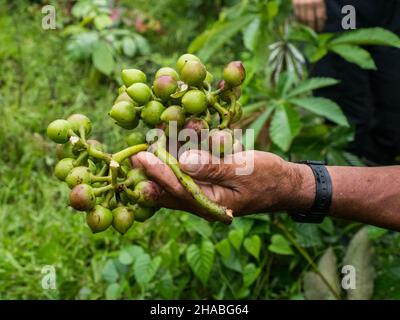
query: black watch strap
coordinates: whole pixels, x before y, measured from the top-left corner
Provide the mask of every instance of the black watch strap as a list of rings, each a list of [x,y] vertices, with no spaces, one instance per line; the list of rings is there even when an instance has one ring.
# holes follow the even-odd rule
[[[329,211],[332,199],[332,185],[331,178],[327,169],[325,166],[325,163],[317,161],[303,161],[299,163],[307,164],[311,168],[315,178],[316,184],[316,191],[314,203],[308,212],[298,213],[292,213],[291,216],[293,220],[297,222],[310,223],[322,223]]]

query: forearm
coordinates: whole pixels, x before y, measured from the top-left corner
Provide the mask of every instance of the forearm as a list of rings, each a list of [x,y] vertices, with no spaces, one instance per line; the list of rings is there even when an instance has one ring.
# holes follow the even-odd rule
[[[331,176],[333,189],[332,202],[330,216],[370,224],[390,229],[400,230],[400,166],[375,168],[353,167],[333,167],[327,167]],[[315,181],[311,170],[303,165],[296,165],[298,174],[301,176],[301,190],[294,194],[295,200],[293,207],[297,207],[303,209],[311,204],[315,193]]]

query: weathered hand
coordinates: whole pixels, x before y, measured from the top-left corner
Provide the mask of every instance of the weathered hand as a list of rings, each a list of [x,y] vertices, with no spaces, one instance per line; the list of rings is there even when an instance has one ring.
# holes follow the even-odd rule
[[[294,9],[295,15],[299,21],[318,31],[322,31],[324,27],[326,19],[326,7],[325,0],[292,0],[293,7]]]

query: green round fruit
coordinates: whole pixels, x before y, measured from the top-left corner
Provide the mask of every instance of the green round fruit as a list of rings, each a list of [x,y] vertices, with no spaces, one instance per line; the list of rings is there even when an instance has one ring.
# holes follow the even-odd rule
[[[175,93],[178,88],[178,85],[176,80],[172,77],[168,75],[164,75],[157,78],[155,80],[153,84],[153,89],[156,96],[165,101],[169,99],[171,94]]]
[[[95,149],[100,151],[104,151],[104,145],[100,142],[98,140],[92,139],[88,139],[90,140],[87,140],[88,145]]]
[[[122,101],[128,102],[133,104],[134,102],[130,96],[125,92],[122,92],[122,93],[118,95],[118,96],[114,102],[114,104],[115,104]]]
[[[170,76],[177,81],[179,80],[179,76],[175,69],[168,67],[162,67],[157,71],[155,75],[155,79],[156,79],[162,76]]]
[[[79,184],[74,187],[71,191],[69,196],[69,200],[70,206],[77,210],[82,211],[88,211],[92,209],[96,204],[96,198],[93,189],[90,185],[86,184]]]
[[[148,179],[145,173],[144,169],[140,168],[134,168],[129,171],[127,175],[127,179],[132,181],[133,183],[133,185],[137,185],[139,182],[148,180]]]
[[[129,123],[126,123],[116,122],[117,125],[125,129],[130,130],[134,129],[138,126],[139,122],[139,118],[136,118],[135,120]]]
[[[185,121],[185,113],[182,107],[181,107],[177,105],[173,105],[171,106],[170,106],[161,114],[160,119],[164,122],[168,123],[171,121],[176,121],[178,127],[182,127]]]
[[[139,105],[143,105],[147,103],[152,97],[152,92],[151,90],[146,84],[142,83],[135,83],[128,87],[126,91],[129,96]]]
[[[199,136],[197,137],[201,137],[201,131],[209,129],[209,125],[208,124],[204,119],[198,118],[189,118],[191,119],[187,119],[185,123],[183,128],[186,129],[192,130]]]
[[[179,73],[180,73],[182,69],[186,62],[191,61],[197,61],[201,62],[199,58],[196,56],[195,55],[186,53],[180,56],[177,61],[177,69]]]
[[[198,90],[189,90],[182,98],[182,104],[186,112],[190,114],[199,114],[205,111],[207,107],[207,103],[206,96],[202,91]]]
[[[118,90],[118,94],[120,95],[126,91],[127,87],[124,85],[123,85],[119,87]]]
[[[145,83],[147,80],[146,76],[141,70],[135,69],[123,69],[121,73],[121,77],[126,87],[128,87],[135,83]]]
[[[207,73],[205,66],[200,62],[198,61],[187,61],[181,70],[180,75],[181,80],[183,81],[190,86],[198,86],[202,85],[204,80],[205,80]]]
[[[109,116],[115,120],[119,124],[125,125],[129,126],[129,125],[134,123],[137,120],[135,108],[133,104],[125,101],[121,101],[113,105],[109,113]]]
[[[72,128],[70,123],[66,120],[61,119],[57,119],[50,123],[47,128],[47,136],[52,140],[57,143],[63,144],[64,143],[68,142],[70,136],[69,135],[69,130]]]
[[[93,233],[96,233],[104,231],[112,224],[113,218],[112,212],[108,209],[100,205],[96,205],[92,210],[87,213],[86,218],[87,225],[89,226]]]
[[[92,130],[92,126],[91,122],[89,118],[82,114],[73,114],[67,118],[67,121],[70,122],[72,128],[75,133],[78,134],[81,127],[83,127],[84,130],[87,136],[91,131]]]
[[[147,180],[145,181],[141,181],[135,186],[134,191],[138,193],[139,197],[137,201],[140,205],[147,207],[153,207],[157,205],[157,201],[161,193],[161,189],[160,188],[154,181]]]
[[[129,135],[129,136],[125,138],[125,140],[128,145],[129,146],[133,146],[146,143],[146,137],[144,133],[140,132],[134,132]]]
[[[164,112],[165,108],[164,105],[157,101],[152,101],[148,102],[144,107],[141,112],[141,117],[144,122],[150,126],[155,126],[161,122],[160,115]]]
[[[112,224],[115,230],[116,230],[122,235],[126,233],[132,225],[134,221],[134,214],[132,210],[124,206],[119,206],[112,211],[113,219]]]
[[[66,158],[75,158],[75,154],[73,152],[73,147],[71,143],[69,142],[68,142],[64,144],[57,144],[56,149],[56,156],[58,160],[60,160]]]
[[[66,177],[65,180],[70,188],[72,188],[80,184],[91,184],[91,173],[87,167],[82,166],[78,166],[78,167],[73,168]]]
[[[207,71],[206,74],[206,76],[205,81],[209,84],[211,84],[212,83],[214,78],[212,74],[211,73]]]
[[[146,207],[144,207],[138,204],[136,204],[130,207],[134,213],[135,219],[135,221],[142,222],[146,221],[154,215],[156,211],[154,208]]]
[[[74,167],[74,163],[75,159],[71,158],[64,158],[57,163],[54,170],[54,174],[59,180],[64,181],[70,172]]]
[[[223,78],[225,81],[229,86],[234,87],[238,86],[242,84],[246,76],[245,68],[244,68],[243,64],[239,61],[232,61],[224,68],[223,73]]]

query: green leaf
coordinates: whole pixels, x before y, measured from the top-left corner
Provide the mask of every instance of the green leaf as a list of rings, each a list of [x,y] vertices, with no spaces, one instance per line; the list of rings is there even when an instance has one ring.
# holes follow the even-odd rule
[[[114,60],[112,52],[109,46],[106,42],[102,41],[99,41],[95,44],[94,49],[92,55],[92,60],[94,65],[96,69],[103,73],[107,75],[110,75],[114,68]]]
[[[254,148],[254,143],[261,131],[261,130],[275,108],[270,106],[248,127],[242,139],[245,145],[245,149],[248,150],[253,150]],[[249,134],[248,135],[248,130],[253,130],[254,134],[254,140],[250,141],[251,140]]]
[[[249,252],[253,257],[255,257],[258,261],[261,247],[261,240],[259,236],[257,235],[253,235],[252,237],[248,238],[245,239],[244,243],[244,247],[248,253]]]
[[[206,285],[212,269],[214,261],[215,252],[213,244],[210,241],[203,239],[201,245],[192,244],[188,248],[186,252],[186,258],[189,265],[197,278],[205,285]]]
[[[303,108],[311,112],[326,118],[340,125],[348,127],[349,126],[347,120],[339,106],[331,100],[325,98],[315,97],[309,97],[305,98],[293,98],[288,101]]]
[[[128,37],[125,37],[124,36],[122,45],[124,54],[129,57],[133,57],[135,55],[136,51],[136,44],[134,40],[132,38]]]
[[[288,93],[287,97],[291,98],[298,95],[310,93],[313,89],[314,90],[334,85],[338,83],[339,83],[339,81],[335,79],[326,77],[327,78],[319,77],[314,77],[316,78],[311,78],[303,81],[292,90]]]
[[[121,250],[119,254],[119,262],[124,265],[127,265],[132,264],[134,259],[133,258],[129,252],[125,250]]]
[[[243,270],[243,285],[246,289],[247,288],[252,284],[254,283],[254,282],[258,277],[261,271],[261,268],[256,268],[256,266],[252,263],[250,263],[245,266]]]
[[[368,236],[370,240],[376,240],[380,239],[380,238],[388,233],[388,230],[386,229],[381,228],[373,226],[368,226]]]
[[[139,51],[142,55],[147,55],[151,53],[150,47],[148,42],[146,38],[138,34],[134,34],[133,36],[136,44],[136,46]]]
[[[244,233],[242,229],[233,229],[235,230],[231,230],[228,234],[228,238],[231,243],[235,249],[239,251],[241,245],[243,241],[244,235]]]
[[[102,30],[106,28],[111,26],[112,25],[112,21],[110,17],[107,15],[100,15],[95,17],[94,22],[95,27],[99,30]]]
[[[248,50],[253,51],[257,45],[257,40],[261,29],[260,26],[260,19],[261,18],[257,17],[243,30],[243,41],[245,46]]]
[[[107,261],[102,270],[101,274],[103,279],[108,282],[111,283],[113,283],[117,281],[119,277],[119,275],[113,260],[111,260],[111,259]]]
[[[400,39],[397,35],[390,31],[383,28],[376,27],[378,28],[368,28],[360,29],[352,31],[347,31],[334,39],[329,43],[333,45],[342,44],[367,45],[372,45],[393,46],[400,47]]]
[[[294,253],[293,252],[288,241],[282,235],[278,234],[274,234],[271,238],[271,243],[268,248],[271,252],[283,255],[291,255]]]
[[[322,242],[318,225],[312,224],[294,223],[296,239],[300,246],[305,247],[313,247],[317,246],[322,245]]]
[[[160,292],[161,296],[165,299],[173,299],[174,297],[174,292],[173,279],[169,270],[166,271],[166,272],[156,284],[157,290],[158,291]]]
[[[293,140],[299,133],[302,125],[299,114],[293,107],[284,105],[279,105],[276,109],[273,117],[271,123],[269,130],[272,141],[279,147],[284,151],[288,151]]]
[[[377,69],[374,61],[370,53],[366,50],[358,46],[351,45],[347,44],[343,44],[341,45],[334,45],[329,48],[333,52],[339,55],[347,61],[351,63],[357,64],[360,68],[368,70],[375,70]]]
[[[227,239],[223,239],[215,245],[215,247],[218,252],[224,259],[228,259],[231,254],[231,247],[229,242]]]
[[[185,229],[189,231],[194,231],[201,235],[202,237],[206,238],[210,238],[212,234],[212,229],[209,223],[203,219],[200,218],[196,216],[190,215],[186,221],[184,222],[185,226]]]
[[[105,293],[106,295],[106,299],[109,300],[116,300],[120,298],[121,294],[121,289],[119,284],[117,283],[111,283],[107,288]]]
[[[138,284],[143,287],[151,281],[155,275],[161,263],[161,258],[159,255],[152,260],[149,254],[145,253],[136,258],[133,269],[135,278]]]

